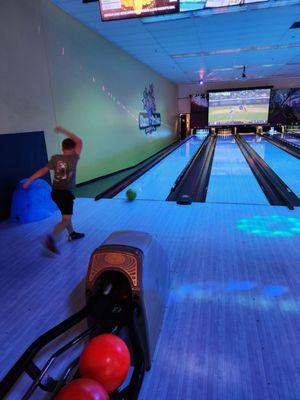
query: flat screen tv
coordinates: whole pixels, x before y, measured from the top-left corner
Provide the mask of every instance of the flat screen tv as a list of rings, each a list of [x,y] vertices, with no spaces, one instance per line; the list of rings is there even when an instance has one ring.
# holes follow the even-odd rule
[[[175,13],[179,11],[179,0],[99,0],[101,16],[102,21],[107,21],[124,19],[133,18],[140,18],[149,16],[153,16],[165,14]]]
[[[210,126],[251,125],[266,124],[268,121],[270,94],[271,88],[261,88],[257,89],[233,90],[209,92],[209,115],[208,120]]]
[[[245,4],[264,2],[268,1],[270,0],[180,0],[180,11],[182,12],[189,11],[193,11],[200,10],[206,8],[216,8],[232,6],[237,6]]]

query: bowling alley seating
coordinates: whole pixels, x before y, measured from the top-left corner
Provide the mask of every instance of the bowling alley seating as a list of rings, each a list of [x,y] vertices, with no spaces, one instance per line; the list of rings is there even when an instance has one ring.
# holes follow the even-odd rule
[[[26,373],[31,379],[32,383],[24,389],[26,399],[30,399],[38,388],[55,395],[71,381],[78,378],[87,378],[80,376],[80,371],[78,357],[66,360],[65,352],[80,342],[91,338],[90,343],[100,335],[113,333],[121,338],[126,343],[131,354],[130,358],[132,366],[123,387],[110,394],[110,399],[127,400],[137,400],[145,372],[152,367],[152,361],[163,321],[167,298],[169,293],[169,272],[168,261],[164,252],[156,238],[145,232],[127,231],[121,231],[113,233],[92,253],[86,278],[86,305],[78,312],[45,333],[33,342],[0,383],[0,398],[4,398],[8,393],[13,394],[16,383],[21,376]],[[42,368],[38,367],[35,360],[39,352],[43,352],[45,347],[63,336],[83,319],[87,319],[87,329],[71,338],[69,342],[60,348],[56,349],[54,354],[49,355],[49,359]],[[66,361],[61,378],[51,378],[49,365],[60,358]]]

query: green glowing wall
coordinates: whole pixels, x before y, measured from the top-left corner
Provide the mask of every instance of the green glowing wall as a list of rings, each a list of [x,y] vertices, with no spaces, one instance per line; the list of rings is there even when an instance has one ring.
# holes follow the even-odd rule
[[[43,1],[44,24],[53,94],[56,119],[60,123],[82,134],[85,142],[79,172],[79,181],[90,179],[137,163],[160,149],[175,140],[174,127],[177,105],[176,86],[166,80],[121,50],[82,25],[47,1]],[[150,136],[139,130],[137,118],[139,112],[143,111],[141,101],[144,87],[153,81],[157,103],[157,109],[161,112],[164,125],[158,129],[157,133]]]
[[[7,35],[3,38],[5,67],[3,72],[6,77],[7,87],[0,89],[0,105],[6,104],[6,110],[0,123],[0,133],[7,133],[45,130],[48,156],[59,150],[59,143],[52,130],[54,124],[60,124],[80,134],[85,142],[78,173],[78,183],[136,164],[177,139],[175,131],[177,108],[177,87],[156,73],[92,31],[55,6],[47,0],[11,0],[0,4],[0,8],[3,18],[0,18]],[[162,125],[154,135],[148,136],[139,130],[136,118],[139,112],[143,111],[141,102],[144,86],[154,83],[157,110],[162,115]],[[12,31],[11,24],[12,20],[16,22]],[[9,105],[6,100],[9,93]]]

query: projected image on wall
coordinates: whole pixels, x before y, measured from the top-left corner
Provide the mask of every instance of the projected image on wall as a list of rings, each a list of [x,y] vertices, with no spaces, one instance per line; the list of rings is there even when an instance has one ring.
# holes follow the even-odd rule
[[[266,88],[262,89],[253,89],[218,92],[209,92],[209,126],[235,125],[244,125],[267,124],[268,119],[270,92],[270,88]]]

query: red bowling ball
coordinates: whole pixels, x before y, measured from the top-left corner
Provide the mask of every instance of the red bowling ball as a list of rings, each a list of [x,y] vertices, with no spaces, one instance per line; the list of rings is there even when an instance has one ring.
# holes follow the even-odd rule
[[[80,378],[72,381],[64,387],[62,389],[55,398],[55,400],[109,400],[109,397],[107,393],[103,388],[100,383],[93,380],[84,378]]]
[[[117,336],[112,334],[102,334],[92,339],[87,345],[80,358],[79,367],[81,377],[88,378],[98,381],[108,393],[116,389],[123,383],[128,373],[130,366],[130,354],[127,346],[124,341]]]

